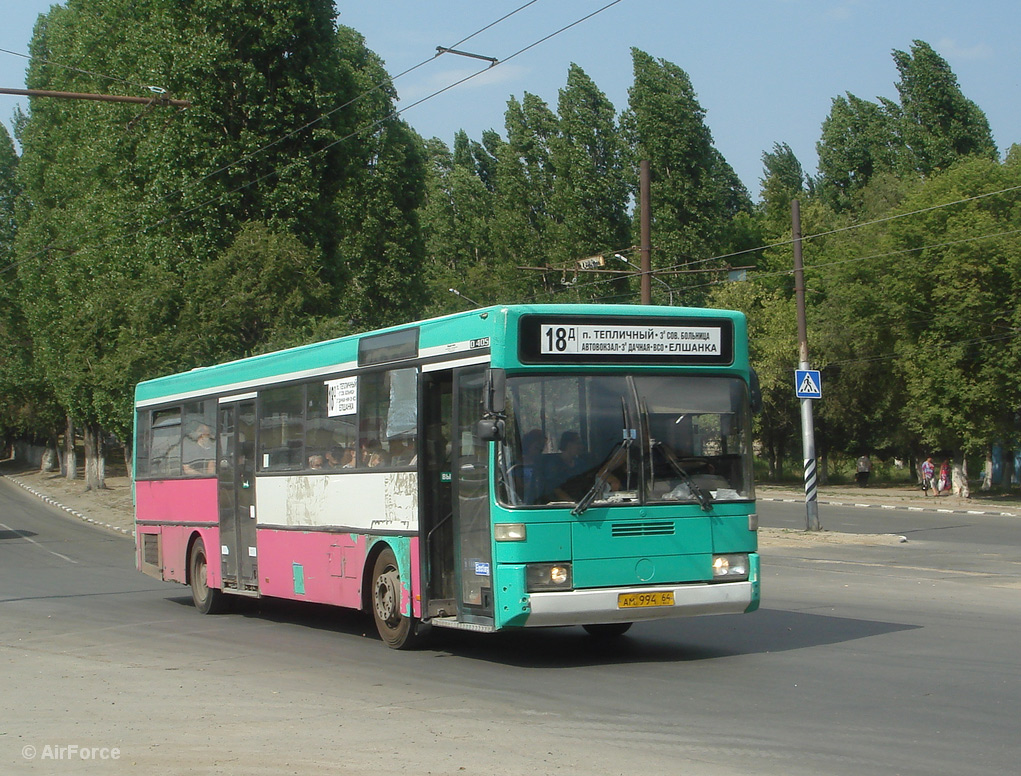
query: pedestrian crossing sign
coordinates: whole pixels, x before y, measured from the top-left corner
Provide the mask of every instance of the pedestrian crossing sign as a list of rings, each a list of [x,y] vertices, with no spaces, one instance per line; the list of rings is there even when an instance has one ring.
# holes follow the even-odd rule
[[[804,398],[817,399],[821,398],[821,383],[820,372],[817,370],[796,370],[796,376],[795,380],[796,394],[797,398]]]

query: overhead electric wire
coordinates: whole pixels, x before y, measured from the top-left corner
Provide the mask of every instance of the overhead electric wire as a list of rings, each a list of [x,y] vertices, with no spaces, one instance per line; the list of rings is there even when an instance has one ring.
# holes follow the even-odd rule
[[[60,68],[87,75],[116,82],[144,90],[151,90],[153,86],[136,83],[119,77],[62,64],[57,62],[40,57],[36,57],[2,48],[0,48],[0,53],[4,53]]]
[[[236,160],[158,198],[153,204],[158,204],[183,194],[209,179],[227,170],[253,158],[283,141],[311,127],[333,114],[351,105],[386,85],[436,59],[441,54],[435,53],[428,58],[392,77],[387,78],[339,106],[264,146],[251,152]],[[533,4],[539,0],[528,0],[528,1],[497,19],[456,42],[452,46],[457,46],[462,44],[502,22]],[[0,269],[0,276],[9,270],[50,250],[61,250],[53,245],[49,245],[33,254]],[[40,61],[84,73],[106,77],[126,83],[132,83],[110,76],[106,76],[44,60]],[[129,237],[144,233],[148,227],[144,227],[121,237]],[[345,140],[364,131],[363,126],[341,140]],[[154,225],[158,226],[168,222],[168,219],[162,219]],[[5,52],[29,58],[25,55],[0,49]],[[221,198],[240,189],[220,194]],[[285,170],[297,163],[297,160],[288,166]],[[82,237],[87,237],[89,233],[88,229]],[[181,216],[194,211],[185,211]],[[380,121],[389,120],[389,116]],[[98,245],[103,245],[102,240]]]
[[[131,232],[120,235],[113,240],[127,239],[176,220],[269,178],[283,173],[299,163],[312,159],[333,147],[397,117],[409,110],[496,67],[517,57],[531,49],[599,14],[623,0],[613,0],[601,7],[516,51],[495,64],[460,79],[402,108],[392,111],[385,116],[369,123],[303,157],[295,160],[282,168],[277,169],[193,207]],[[533,4],[538,0],[530,0],[521,6],[454,44],[459,45]],[[0,275],[21,264],[55,248],[51,245],[38,250],[33,254],[10,264],[0,270]],[[73,255],[87,248],[99,247],[110,243],[102,241],[96,244],[66,251],[67,255]],[[436,58],[435,55],[401,74],[405,74]],[[180,189],[158,200],[163,202],[167,197],[182,193],[185,189]],[[371,89],[369,93],[394,79],[388,79]],[[280,138],[267,146],[271,148]],[[352,102],[365,95],[358,95]],[[222,171],[218,170],[207,177]]]
[[[804,272],[844,264],[867,261],[874,259],[963,244],[982,240],[1021,234],[1021,228],[914,247],[816,264],[806,264]],[[749,282],[766,278],[793,274],[793,269],[787,269],[749,272]],[[570,290],[579,290],[606,284],[620,279],[619,277],[605,278],[586,283],[570,285]],[[708,282],[674,288],[675,291],[686,291],[720,285],[731,281],[716,280]],[[563,291],[558,290],[539,292],[523,301],[530,302],[540,298],[552,297]],[[675,268],[715,260],[722,257],[712,257],[685,264],[672,265]],[[943,207],[980,198],[986,194],[939,206]],[[723,268],[707,268],[706,272],[722,271]],[[633,277],[644,273],[639,272],[627,273],[627,277]],[[914,213],[934,209],[928,208]],[[550,271],[561,271],[559,267]],[[1010,191],[1019,187],[1003,190]],[[657,269],[653,273],[661,271]]]

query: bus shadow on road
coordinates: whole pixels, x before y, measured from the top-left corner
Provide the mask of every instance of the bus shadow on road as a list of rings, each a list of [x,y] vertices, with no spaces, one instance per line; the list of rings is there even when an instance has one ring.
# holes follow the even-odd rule
[[[575,667],[604,664],[691,662],[820,647],[915,629],[921,626],[790,611],[764,609],[751,615],[721,616],[666,620],[635,624],[626,635],[611,639],[594,638],[579,627],[510,631],[486,636],[456,632],[434,633],[433,643],[427,649],[461,657],[523,667],[542,668]]]
[[[214,618],[241,617],[255,621],[263,620],[268,623],[289,624],[301,627],[335,632],[340,634],[378,638],[371,616],[360,611],[321,604],[272,598],[251,598],[231,595],[229,607],[223,614],[213,615]],[[166,600],[192,609],[195,605],[190,595],[170,596]],[[195,611],[197,617],[204,616]]]
[[[752,614],[670,619],[635,624],[626,635],[614,638],[593,637],[579,626],[512,630],[488,634],[433,628],[428,639],[417,652],[537,669],[615,664],[680,663],[816,648],[917,629],[923,626],[804,612],[764,608]],[[380,642],[379,649],[386,649],[377,635],[370,614],[318,604],[272,599],[237,599],[225,617],[243,617],[250,620],[332,632],[341,637],[369,638]],[[183,606],[192,606],[191,597],[174,596],[167,599]]]

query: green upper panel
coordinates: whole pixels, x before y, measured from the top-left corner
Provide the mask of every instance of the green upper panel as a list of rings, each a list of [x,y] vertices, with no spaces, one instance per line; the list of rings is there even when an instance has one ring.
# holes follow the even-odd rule
[[[136,387],[136,403],[151,404],[206,394],[229,394],[256,390],[266,384],[341,373],[365,365],[403,364],[441,359],[458,360],[491,353],[492,366],[510,369],[590,369],[594,366],[610,371],[631,371],[637,366],[661,367],[672,363],[742,375],[747,374],[747,344],[745,318],[742,313],[719,310],[630,305],[516,305],[490,307],[256,356],[143,382]],[[577,342],[581,337],[599,339],[586,350]],[[702,355],[699,348],[709,350],[715,341],[717,350]],[[559,321],[570,323],[571,328],[561,331]]]

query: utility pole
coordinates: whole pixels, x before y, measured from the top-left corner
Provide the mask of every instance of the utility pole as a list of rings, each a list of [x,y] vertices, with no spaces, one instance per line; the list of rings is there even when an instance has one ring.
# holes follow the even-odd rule
[[[154,92],[153,97],[135,97],[131,96],[83,93],[76,93],[47,90],[23,89],[0,88],[0,94],[4,94],[20,96],[56,98],[140,104],[151,104],[160,106],[191,107],[191,101],[171,99],[161,92]]]
[[[802,431],[806,514],[806,530],[811,531],[821,530],[818,511],[817,471],[812,398],[801,398]],[[796,295],[798,336],[799,344],[799,370],[810,370],[805,305],[805,290],[802,254],[802,243],[799,200],[793,199],[791,205],[795,289]]]
[[[651,259],[651,218],[650,197],[651,183],[650,162],[646,160],[640,160],[640,221],[641,243],[640,247],[641,281],[641,304],[651,304],[651,280],[652,276]]]

